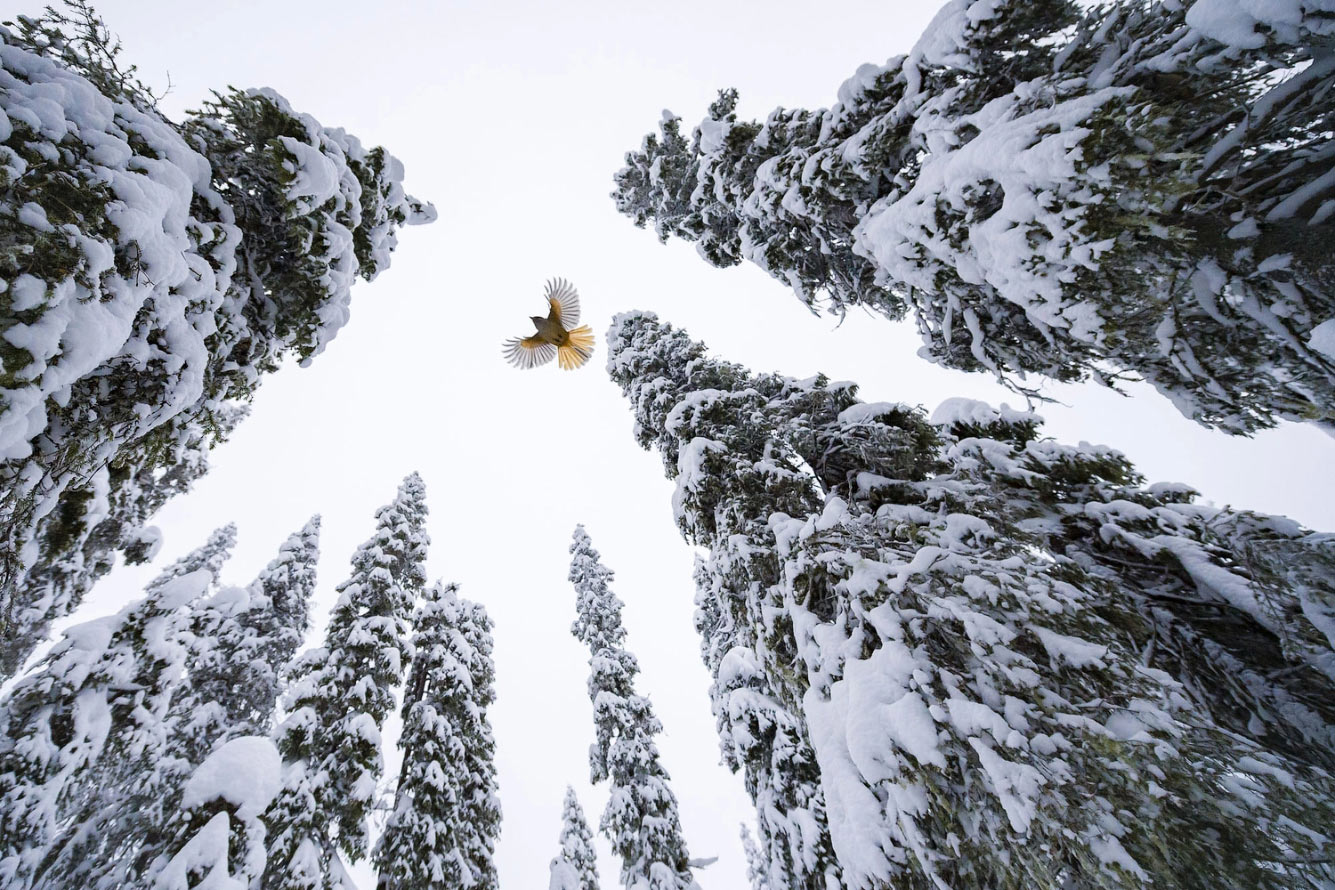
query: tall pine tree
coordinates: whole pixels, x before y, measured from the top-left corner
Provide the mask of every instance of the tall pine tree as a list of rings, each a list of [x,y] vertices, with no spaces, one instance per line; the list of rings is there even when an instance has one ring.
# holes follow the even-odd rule
[[[493,659],[492,621],[481,603],[461,599],[459,605],[459,631],[472,652],[469,667],[475,706],[469,710],[470,721],[467,725],[468,748],[463,762],[467,776],[465,812],[470,831],[464,835],[462,848],[473,870],[476,890],[498,890],[498,877],[493,856],[495,843],[500,833],[501,812],[494,765],[495,743],[486,711],[495,700],[495,669]]]
[[[577,617],[571,632],[590,649],[589,695],[594,707],[595,742],[590,749],[591,781],[609,781],[609,800],[599,825],[622,860],[621,884],[630,890],[699,890],[691,873],[674,794],[669,787],[667,771],[661,766],[654,737],[662,730],[647,698],[634,692],[634,680],[639,669],[635,657],[625,649],[626,632],[621,621],[622,603],[609,588],[614,573],[603,565],[584,528],[577,525],[570,550],[572,557],[569,578],[576,590]]]
[[[58,616],[68,613],[120,552],[142,561],[147,516],[206,469],[205,453],[234,426],[259,383],[286,358],[311,362],[347,321],[351,285],[387,268],[399,226],[432,220],[435,211],[404,193],[402,165],[390,155],[294,109],[273,90],[226,91],[180,122],[168,120],[119,54],[119,43],[82,0],[69,0],[65,7],[0,28],[1,110],[10,122],[0,154],[0,276],[7,283],[0,301],[0,669],[12,674]]]
[[[413,660],[403,707],[404,723],[399,745],[403,756],[393,808],[374,852],[379,890],[410,890],[436,888],[496,888],[497,884],[492,852],[500,828],[500,813],[496,798],[494,749],[486,712],[494,697],[490,661],[489,624],[473,603],[457,598],[457,586],[436,584],[427,589],[414,617]]]
[[[414,605],[425,587],[424,562],[429,540],[424,528],[427,513],[424,484],[415,472],[403,481],[393,502],[377,510],[375,533],[352,556],[352,575],[338,587],[339,597],[331,614],[324,647],[305,652],[294,665],[287,701],[287,717],[275,732],[284,763],[283,787],[264,816],[269,829],[269,851],[264,886],[273,890],[312,890],[352,886],[339,851],[355,862],[368,854],[369,818],[383,766],[380,731],[394,704],[394,688],[402,684],[410,652],[409,636]]]
[[[599,883],[595,852],[592,842],[592,834],[573,788],[568,785],[563,804],[562,827],[559,839],[560,851],[550,864],[550,879],[549,890],[599,890]]]
[[[1312,5],[1158,1],[1090,5],[1064,0],[951,0],[909,54],[857,69],[828,110],[777,109],[761,122],[738,119],[736,91],[724,90],[689,138],[670,113],[616,176],[616,207],[639,225],[652,223],[658,235],[696,241],[702,258],[719,267],[752,261],[788,286],[812,311],[865,306],[895,319],[914,316],[929,359],[950,367],[994,372],[1016,386],[1029,373],[1110,383],[1138,374],[1170,398],[1184,415],[1231,433],[1247,433],[1285,419],[1335,425],[1335,304],[1331,297],[1335,159],[1331,144],[1335,63],[1324,47],[1330,39],[1329,14]]]
[[[720,661],[719,683],[755,673],[806,729],[819,771],[834,849],[849,887],[1131,887],[1289,886],[1328,880],[1335,793],[1328,770],[1331,687],[1328,565],[1332,541],[1277,519],[1197,507],[1182,486],[1144,486],[1124,458],[1105,447],[1072,448],[1037,439],[1038,417],[959,400],[945,404],[931,422],[907,405],[859,402],[853,385],[763,375],[708,357],[703,347],[646,312],[618,316],[609,335],[609,370],[632,404],[638,441],[659,448],[677,489],[673,502],[685,538],[709,550],[696,579],[721,616],[704,627],[720,648],[741,627],[747,644]],[[1250,699],[1214,688],[1215,649],[1250,669]],[[1237,558],[1247,536],[1257,548],[1284,546],[1295,562],[1282,570]],[[1268,697],[1297,707],[1265,708]]]
[[[321,521],[318,514],[285,540],[276,556],[247,588],[246,607],[239,611],[237,623],[226,627],[222,636],[238,651],[236,656],[218,658],[215,682],[219,690],[228,689],[231,707],[238,711],[227,721],[233,726],[245,721],[248,734],[269,735],[276,703],[280,696],[283,671],[292,659],[309,631],[309,609],[316,583]]]

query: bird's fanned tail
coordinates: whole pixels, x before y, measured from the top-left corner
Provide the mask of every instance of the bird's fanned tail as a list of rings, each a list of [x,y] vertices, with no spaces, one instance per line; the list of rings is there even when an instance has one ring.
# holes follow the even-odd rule
[[[569,339],[568,344],[558,348],[557,353],[558,364],[563,369],[569,370],[578,368],[587,363],[593,353],[594,343],[594,335],[592,329],[587,325],[583,325],[568,331]]]

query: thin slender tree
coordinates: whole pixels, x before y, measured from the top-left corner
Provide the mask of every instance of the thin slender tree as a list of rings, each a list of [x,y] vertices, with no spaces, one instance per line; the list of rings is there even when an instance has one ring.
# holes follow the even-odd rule
[[[486,712],[493,698],[491,676],[479,663],[489,660],[490,645],[480,650],[472,636],[478,631],[473,605],[457,597],[457,585],[436,583],[426,591],[414,617],[414,659],[403,707],[404,723],[399,745],[403,756],[394,805],[374,853],[379,890],[407,890],[418,888],[496,887],[491,851],[500,829],[499,805],[479,811],[478,798],[495,798],[493,752]]]
[[[768,861],[761,852],[753,836],[747,826],[743,824],[740,829],[740,837],[747,864],[747,874],[753,890],[769,890],[768,875]]]
[[[595,852],[592,842],[592,834],[573,788],[568,785],[563,803],[562,826],[559,841],[560,850],[550,865],[550,890],[599,890],[599,883]]]
[[[625,649],[626,632],[621,620],[622,603],[609,588],[614,573],[600,563],[600,558],[583,526],[575,527],[569,579],[575,587],[577,615],[571,632],[590,649],[589,695],[594,707],[595,742],[590,748],[591,780],[609,782],[609,800],[599,825],[622,860],[621,884],[630,890],[699,890],[691,872],[675,797],[668,784],[669,776],[662,766],[654,738],[662,729],[647,698],[635,692],[634,682],[639,670],[635,657]]]
[[[495,743],[487,712],[495,700],[495,669],[493,659],[492,621],[482,604],[465,599],[459,599],[459,630],[470,651],[469,670],[472,689],[472,705],[468,710],[468,720],[464,725],[467,745],[463,762],[466,778],[464,804],[465,821],[469,829],[463,836],[462,848],[472,870],[475,890],[497,890],[499,883],[494,857],[494,848],[501,831],[501,812],[495,766]]]

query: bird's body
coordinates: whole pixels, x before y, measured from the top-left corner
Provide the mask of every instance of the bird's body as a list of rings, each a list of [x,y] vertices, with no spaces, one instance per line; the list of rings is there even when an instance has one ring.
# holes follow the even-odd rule
[[[565,345],[569,340],[569,333],[562,326],[559,320],[549,317],[532,316],[531,318],[538,332],[535,336],[558,347]]]
[[[549,305],[548,316],[530,316],[537,333],[526,337],[513,338],[504,344],[503,354],[510,363],[525,369],[540,366],[556,358],[560,367],[568,370],[583,366],[592,355],[594,340],[592,330],[586,325],[575,327],[579,320],[580,311],[578,294],[572,285],[563,279],[548,281],[545,297]]]

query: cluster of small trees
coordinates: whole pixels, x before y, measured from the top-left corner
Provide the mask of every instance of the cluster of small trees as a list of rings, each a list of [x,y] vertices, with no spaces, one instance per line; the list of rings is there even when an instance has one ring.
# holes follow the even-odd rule
[[[244,588],[219,586],[219,574],[236,534],[229,525],[150,582],[143,598],[108,617],[72,628],[35,671],[22,678],[0,704],[0,879],[7,887],[184,890],[196,887],[350,889],[344,865],[372,856],[382,888],[497,886],[492,855],[500,820],[487,709],[494,699],[489,618],[482,606],[459,598],[454,585],[425,586],[425,490],[416,473],[406,479],[393,502],[378,511],[375,534],[357,550],[327,628],[325,645],[294,656],[306,632],[318,550],[319,518],[292,536],[258,578]],[[402,764],[389,814],[374,850],[368,847],[383,771],[380,731],[394,704],[397,687],[403,687]]]

